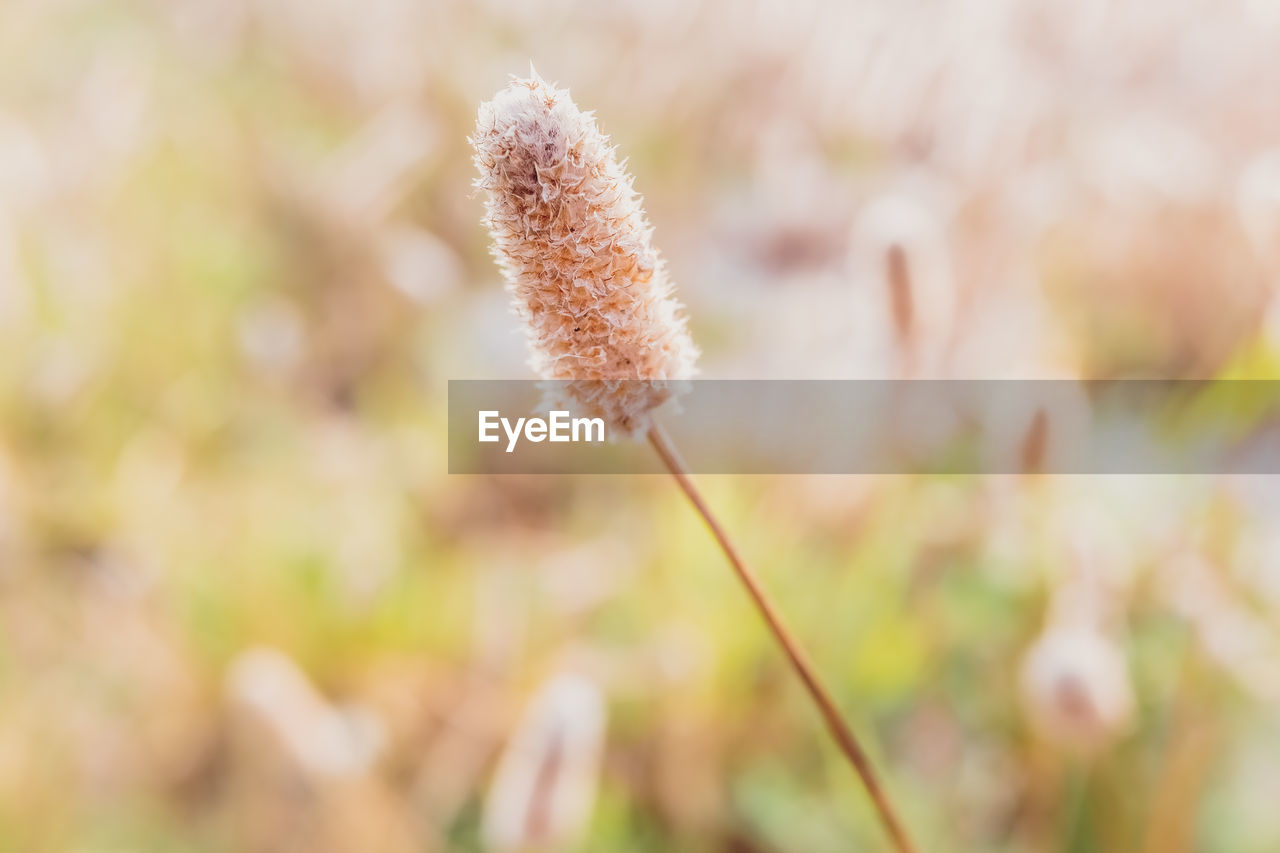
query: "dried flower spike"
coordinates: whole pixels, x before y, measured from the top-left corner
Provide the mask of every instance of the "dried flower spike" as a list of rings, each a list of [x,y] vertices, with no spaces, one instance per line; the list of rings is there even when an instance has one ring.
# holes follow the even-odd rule
[[[554,88],[532,72],[528,79],[517,79],[480,108],[473,143],[479,176],[474,185],[486,193],[486,223],[493,237],[493,252],[499,261],[518,310],[528,324],[532,368],[545,380],[570,380],[568,394],[588,412],[605,417],[614,428],[637,434],[648,426],[647,413],[668,396],[660,381],[689,378],[697,355],[662,260],[650,242],[652,232],[630,178],[590,113],[579,111],[566,90]]]
[[[896,850],[910,853],[912,845],[869,761],[804,652],[701,495],[663,428],[649,413],[672,394],[667,382],[690,376],[697,355],[661,261],[650,241],[651,231],[629,178],[589,113],[580,112],[564,90],[558,90],[534,75],[517,80],[480,108],[473,144],[480,175],[475,184],[487,194],[486,223],[518,310],[528,322],[533,368],[546,380],[565,380],[562,396],[626,433],[646,433],[657,454],[705,522],[812,698],[840,748],[861,779]]]

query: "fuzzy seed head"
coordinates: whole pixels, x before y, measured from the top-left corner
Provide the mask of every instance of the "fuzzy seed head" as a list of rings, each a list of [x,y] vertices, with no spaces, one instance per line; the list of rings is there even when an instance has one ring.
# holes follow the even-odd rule
[[[496,851],[543,851],[568,849],[586,827],[594,806],[604,745],[606,716],[604,696],[594,682],[577,674],[560,673],[545,684],[532,702],[500,758],[485,805],[482,827],[489,848]]]
[[[662,382],[689,378],[698,354],[688,334],[680,303],[675,298],[661,258],[650,242],[652,232],[630,178],[589,112],[581,112],[564,89],[557,89],[536,76],[516,80],[480,108],[473,143],[479,176],[474,185],[486,194],[486,224],[516,309],[527,323],[532,368],[545,380],[571,380],[564,388],[579,408],[604,417],[616,428],[635,433],[647,427],[647,413],[669,395]]]
[[[1021,682],[1023,701],[1034,727],[1052,741],[1086,754],[1101,751],[1125,730],[1133,716],[1135,701],[1123,652],[1115,642],[1095,628],[1081,624],[1050,625],[1030,648],[1022,663]]]

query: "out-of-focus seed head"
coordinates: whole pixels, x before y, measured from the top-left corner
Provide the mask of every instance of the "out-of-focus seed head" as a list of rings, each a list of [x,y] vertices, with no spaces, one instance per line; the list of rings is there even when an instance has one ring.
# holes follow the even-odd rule
[[[1238,216],[1260,256],[1270,264],[1280,263],[1280,149],[1272,149],[1257,157],[1248,165],[1239,178],[1236,194],[1236,203]]]
[[[273,649],[258,648],[246,651],[236,658],[229,671],[227,686],[229,704],[239,719],[252,729],[256,740],[252,747],[257,760],[265,760],[265,753],[273,751],[311,778],[350,778],[365,772],[377,757],[384,734],[378,721],[363,711],[345,711],[328,704],[292,659]]]
[[[595,800],[605,729],[605,708],[603,696],[593,682],[579,676],[561,672],[545,684],[531,704],[502,755],[484,807],[483,834],[490,849],[501,851],[563,850],[585,829]]]
[[[944,370],[947,353],[955,335],[958,309],[950,256],[946,241],[946,223],[939,209],[941,201],[928,202],[912,193],[894,192],[878,196],[868,203],[855,221],[850,237],[851,267],[856,280],[866,287],[867,304],[862,305],[869,327],[859,330],[872,341],[871,350],[884,348],[884,354],[876,354],[876,361],[887,361],[898,378],[936,377]]]
[[[698,354],[688,334],[680,303],[675,299],[662,259],[651,244],[651,229],[628,175],[590,113],[580,111],[564,89],[557,89],[536,76],[516,80],[480,108],[472,143],[479,175],[475,185],[486,193],[486,223],[493,237],[493,247],[517,309],[528,325],[532,368],[546,380],[570,380],[566,395],[589,413],[603,416],[616,428],[635,433],[647,427],[647,413],[670,395],[662,382],[690,377]]]
[[[1134,697],[1123,652],[1115,642],[1092,625],[1063,623],[1050,624],[1029,650],[1023,662],[1021,673],[1022,698],[1031,723],[1042,736],[1065,747],[1088,754],[1102,750],[1123,732],[1133,717]]]

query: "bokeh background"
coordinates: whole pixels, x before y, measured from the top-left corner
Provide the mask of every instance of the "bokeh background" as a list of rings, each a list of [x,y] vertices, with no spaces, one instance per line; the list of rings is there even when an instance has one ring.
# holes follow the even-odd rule
[[[880,849],[883,841],[859,788],[698,521],[665,478],[451,477],[445,473],[445,380],[525,377],[522,337],[486,248],[467,140],[478,104],[532,64],[596,115],[629,161],[703,350],[702,375],[721,379],[898,376],[1280,377],[1280,110],[1280,6],[1268,0],[977,0],[873,2],[322,0],[8,0],[0,5],[0,851],[836,851]],[[924,850],[1272,851],[1280,848],[1280,486],[1269,479],[1031,477],[705,477],[705,487],[836,691]],[[1052,452],[1053,411],[1026,423],[1035,453]]]

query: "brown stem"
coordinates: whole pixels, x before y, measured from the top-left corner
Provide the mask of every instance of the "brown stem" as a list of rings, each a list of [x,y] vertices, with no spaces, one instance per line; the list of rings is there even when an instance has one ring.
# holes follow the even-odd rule
[[[913,847],[867,756],[838,710],[829,692],[821,682],[806,654],[784,623],[781,616],[702,496],[662,427],[655,421],[647,432],[650,442],[681,489],[701,516],[731,564],[776,639],[780,644],[822,715],[829,730],[844,754],[857,772],[875,807],[877,814],[899,853],[911,853]]]

